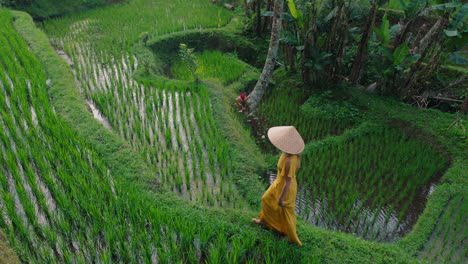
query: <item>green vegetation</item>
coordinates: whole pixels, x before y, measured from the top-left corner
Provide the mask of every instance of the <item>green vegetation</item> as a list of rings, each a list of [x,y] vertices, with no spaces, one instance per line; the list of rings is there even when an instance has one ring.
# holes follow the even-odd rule
[[[284,27],[281,36],[282,48],[277,61],[303,82],[305,90],[316,91],[321,89],[338,90],[342,83],[369,86],[378,93],[397,97],[408,103],[429,104],[438,104],[438,96],[462,99],[466,97],[466,91],[461,83],[450,86],[450,74],[465,74],[466,64],[457,68],[451,67],[449,72],[446,66],[454,58],[466,62],[462,55],[467,43],[466,17],[468,13],[468,4],[458,0],[390,0],[386,1],[376,0],[349,1],[343,0],[329,1],[291,0],[287,2],[288,9],[283,20]],[[268,34],[273,1],[259,0],[252,4],[245,4],[244,9],[246,16],[245,30],[258,37]]]
[[[4,234],[0,231],[0,264],[13,264],[20,263],[18,258],[15,253],[11,248],[8,243],[8,241]]]
[[[50,245],[55,255],[36,256],[35,251],[25,252],[29,248],[26,240],[20,240],[15,248],[23,260],[30,262],[64,262],[69,257],[87,262],[94,261],[111,262],[152,261],[156,259],[161,262],[197,262],[201,261],[226,263],[282,261],[286,263],[291,262],[328,262],[333,263],[340,262],[344,253],[351,262],[398,263],[414,262],[395,247],[358,240],[348,235],[337,233],[331,233],[305,225],[300,225],[303,235],[303,240],[309,244],[301,249],[280,241],[270,232],[249,224],[250,217],[243,212],[232,210],[228,212],[189,205],[167,191],[154,192],[148,181],[148,171],[135,155],[111,133],[104,128],[96,125],[85,111],[81,101],[74,91],[70,72],[52,51],[42,33],[33,28],[30,20],[23,14],[15,13],[16,28],[28,39],[28,44],[44,63],[46,74],[51,77],[51,92],[53,105],[60,117],[64,118],[65,124],[53,114],[60,125],[51,127],[47,132],[62,131],[71,126],[79,133],[66,138],[69,146],[76,143],[88,150],[82,163],[83,169],[91,169],[89,163],[103,165],[98,161],[102,158],[110,167],[111,175],[106,169],[100,180],[113,179],[115,194],[108,184],[105,190],[111,189],[112,197],[82,201],[92,202],[99,212],[91,216],[85,209],[76,212],[77,221],[86,218],[87,227],[78,229],[74,219],[70,219],[68,231],[57,229],[54,234],[63,239],[54,245],[47,243],[40,244],[46,248]],[[80,191],[86,186],[90,196],[102,192],[93,183],[75,189],[74,195],[81,195]],[[94,145],[100,154],[96,155],[84,142],[79,140],[80,135],[86,136],[86,140]],[[233,136],[243,145],[248,142],[243,131],[241,136]],[[76,199],[69,200],[66,196],[60,203],[77,203]],[[76,177],[85,178],[98,176],[80,173]],[[46,153],[55,154],[54,145],[50,145]],[[37,91],[45,95],[45,84]],[[355,245],[343,250],[342,244]],[[43,111],[54,113],[51,106]],[[60,175],[66,178],[69,174],[68,170]],[[9,232],[9,239],[15,241],[14,235]],[[227,116],[222,114],[217,117],[219,121]],[[213,107],[220,107],[224,105],[215,102]],[[249,158],[250,153],[244,153],[243,158]],[[57,209],[60,213],[62,204],[58,204]],[[30,237],[36,237],[36,233],[31,232]],[[109,201],[113,201],[113,206],[109,206]],[[8,231],[13,227],[3,227]],[[373,254],[368,254],[366,250],[371,250]],[[74,245],[84,246],[76,249]],[[95,215],[103,215],[94,219]],[[108,223],[107,217],[113,221]],[[63,222],[59,228],[65,227]],[[94,245],[86,247],[87,243]],[[102,167],[92,168],[97,170]]]
[[[450,263],[463,263],[464,257],[467,253],[467,249],[463,245],[467,237],[465,224],[463,218],[468,214],[467,205],[464,201],[464,197],[466,197],[466,191],[460,188],[459,192],[450,199],[441,220],[437,225],[434,231],[431,235],[428,242],[420,254],[420,257],[427,262],[441,262],[446,261]]]
[[[380,240],[388,240],[402,234],[401,230],[409,228],[407,213],[411,214],[414,222],[414,214],[416,210],[412,205],[419,194],[419,190],[432,178],[443,173],[447,162],[440,154],[429,145],[422,145],[419,140],[409,139],[410,135],[402,135],[399,129],[375,126],[367,133],[361,133],[358,137],[336,144],[324,142],[320,145],[310,146],[303,154],[304,167],[299,173],[298,178],[304,187],[311,194],[307,197],[316,203],[305,209],[305,216],[309,219],[307,210],[312,210],[315,219],[314,223],[326,222],[326,226],[340,230],[358,234],[368,238]],[[322,208],[315,208],[319,203]]]
[[[201,79],[217,78],[221,81],[223,85],[228,85],[237,80],[252,67],[234,57],[234,55],[226,54],[216,51],[205,50],[202,54],[198,55],[197,58],[199,64],[195,71],[197,75],[199,75]],[[180,61],[175,63],[171,69],[171,73],[175,79],[186,80],[193,80],[192,74],[186,65]]]
[[[302,156],[303,165],[298,174],[298,180],[303,188],[299,195],[303,200],[299,206],[299,214],[314,224],[332,229],[354,233],[369,239],[390,241],[402,236],[415,223],[417,211],[422,212],[421,198],[421,189],[430,180],[442,175],[447,166],[447,159],[429,144],[420,144],[424,139],[415,131],[411,131],[409,124],[401,124],[396,120],[383,119],[363,121],[370,118],[368,114],[364,115],[368,105],[354,101],[359,107],[352,104],[352,99],[337,101],[329,91],[312,96],[304,103],[305,94],[300,92],[300,87],[296,87],[284,78],[281,72],[277,72],[276,80],[279,85],[268,92],[258,111],[266,124],[261,130],[258,139],[271,151],[275,151],[262,136],[266,136],[266,129],[271,126],[287,124],[297,126],[308,144]],[[405,134],[400,130],[404,127],[408,130]]]
[[[161,1],[135,0],[127,3],[84,12],[42,23],[55,49],[67,63],[56,55],[44,34],[35,28],[30,18],[23,13],[0,10],[0,103],[0,159],[0,226],[22,262],[39,263],[97,262],[118,263],[141,262],[186,263],[417,263],[416,256],[424,262],[464,262],[466,234],[464,222],[466,215],[466,140],[458,127],[446,130],[455,116],[432,110],[420,110],[343,85],[332,91],[305,92],[302,81],[282,69],[275,73],[275,88],[269,91],[259,110],[259,119],[250,119],[260,142],[267,126],[292,124],[298,127],[307,143],[298,177],[300,189],[298,233],[305,246],[300,248],[279,240],[275,233],[255,227],[249,220],[258,212],[261,195],[266,186],[258,178],[269,169],[274,169],[277,156],[270,153],[264,156],[250,134],[250,126],[232,105],[238,93],[248,91],[259,75],[259,71],[239,59],[255,64],[259,56],[258,47],[239,34],[240,21],[226,10],[202,0],[188,1]],[[409,220],[416,196],[428,181],[443,173],[450,166],[436,187],[432,187],[426,208],[410,233],[397,231],[413,225],[423,208],[419,207]],[[196,72],[201,82],[194,83],[193,75],[177,57],[180,42],[192,48],[198,64]],[[405,235],[394,243],[377,243],[357,238],[356,234],[367,239],[390,241]],[[355,233],[347,234],[311,226],[310,222],[332,229]]]
[[[90,105],[95,105],[109,121],[111,127],[136,150],[142,155],[164,186],[177,192],[188,199],[209,205],[231,206],[241,208],[245,206],[230,178],[226,177],[231,168],[226,144],[216,131],[206,89],[197,86],[191,82],[171,82],[161,79],[137,83],[131,78],[140,63],[147,71],[151,64],[144,57],[141,61],[129,52],[130,44],[134,44],[136,30],[144,30],[147,22],[149,36],[157,33],[153,29],[170,31],[187,27],[217,26],[228,21],[229,17],[221,8],[217,12],[205,1],[183,2],[188,7],[203,13],[206,8],[209,15],[194,15],[184,21],[172,15],[179,15],[181,2],[167,4],[167,8],[152,9],[151,15],[146,16],[144,22],[141,21],[141,9],[150,9],[155,6],[147,1],[135,1],[125,5],[108,7],[98,11],[89,11],[85,19],[79,15],[71,23],[71,18],[67,18],[46,22],[44,26],[50,33],[59,35],[51,39],[71,56],[80,88]],[[123,12],[122,17],[130,25],[124,33],[113,15]],[[92,39],[94,30],[100,30],[102,38]],[[70,23],[70,31],[62,30]],[[103,43],[114,43],[111,45],[103,45]]]
[[[78,11],[108,4],[122,2],[122,0],[1,0],[0,3],[8,7],[20,10],[23,10],[31,14],[34,18],[39,19],[46,19],[50,17],[58,16]]]
[[[339,116],[329,116],[333,113],[340,113],[339,109],[337,109],[337,105],[330,105],[330,109],[323,109],[327,98],[316,98],[322,109],[317,108],[312,101],[304,105],[302,111],[300,107],[308,97],[298,88],[293,88],[296,84],[288,82],[284,82],[281,86],[267,93],[264,100],[258,109],[259,123],[259,141],[261,141],[265,148],[271,151],[275,148],[269,144],[266,134],[267,129],[272,126],[278,126],[288,124],[295,126],[300,131],[306,142],[321,139],[329,135],[339,135],[347,128],[353,126],[354,122],[352,117],[348,115],[343,116],[346,118],[336,118]],[[274,77],[279,81],[284,76],[281,73]],[[309,114],[303,114],[304,110]],[[260,137],[265,135],[265,138]]]

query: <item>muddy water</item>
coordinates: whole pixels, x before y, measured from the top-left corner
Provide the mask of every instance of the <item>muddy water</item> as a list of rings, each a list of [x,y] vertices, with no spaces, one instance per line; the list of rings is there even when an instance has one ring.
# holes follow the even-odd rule
[[[337,220],[338,218],[332,207],[326,199],[311,199],[311,190],[307,188],[301,187],[299,180],[298,183],[298,189],[295,207],[296,214],[300,215],[303,219],[307,220],[310,224],[331,230],[336,230],[344,232],[351,233],[369,240],[373,240],[385,242],[391,242],[402,237],[410,231],[425,207],[427,200],[433,192],[436,185],[436,181],[432,180],[417,190],[414,200],[410,207],[406,212],[401,221],[398,220],[398,205],[396,210],[388,206],[378,209],[374,209],[367,206],[360,200],[355,201],[353,205],[353,209],[360,208],[359,215],[351,218],[349,223],[341,222]],[[266,177],[270,184],[276,179],[276,173],[270,172]]]
[[[89,109],[93,115],[94,118],[98,121],[105,127],[110,130],[112,130],[112,128],[109,122],[106,117],[102,114],[93,101],[88,99],[86,102],[89,108]]]

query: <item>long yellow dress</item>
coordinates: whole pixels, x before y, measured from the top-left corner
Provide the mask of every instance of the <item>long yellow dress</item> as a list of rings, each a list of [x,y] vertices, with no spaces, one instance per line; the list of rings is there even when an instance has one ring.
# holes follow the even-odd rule
[[[262,209],[259,216],[264,225],[269,228],[277,231],[286,234],[290,242],[294,242],[301,246],[303,246],[296,233],[296,226],[295,205],[297,190],[296,172],[299,165],[299,157],[296,155],[290,155],[290,167],[288,175],[285,175],[285,170],[287,158],[287,154],[283,153],[278,162],[278,166],[277,177],[262,197]],[[283,187],[286,181],[286,177],[290,177],[291,180],[289,189],[284,198],[284,207],[278,206],[278,201],[283,189]]]

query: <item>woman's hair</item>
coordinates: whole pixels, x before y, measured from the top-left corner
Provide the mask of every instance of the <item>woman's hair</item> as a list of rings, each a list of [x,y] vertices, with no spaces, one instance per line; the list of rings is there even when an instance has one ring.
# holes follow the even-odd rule
[[[298,170],[301,166],[301,155],[299,154],[290,154],[285,152],[286,156],[288,159],[292,156],[294,155],[297,156],[298,160],[297,168]]]

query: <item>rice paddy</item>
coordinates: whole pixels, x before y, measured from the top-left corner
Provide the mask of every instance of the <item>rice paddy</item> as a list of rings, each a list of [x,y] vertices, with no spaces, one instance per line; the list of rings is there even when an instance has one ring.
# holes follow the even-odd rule
[[[201,79],[216,78],[220,80],[223,85],[228,85],[237,80],[252,68],[252,67],[236,58],[233,54],[224,54],[218,51],[213,51],[207,50],[200,54],[198,54],[197,58],[199,65],[196,70]],[[179,61],[171,67],[171,73],[175,79],[186,80],[193,81],[193,77],[187,67]]]
[[[423,210],[428,196],[434,187],[432,182],[445,171],[448,162],[436,150],[413,139],[394,128],[384,127],[376,127],[368,134],[352,139],[345,144],[333,144],[313,147],[303,154],[304,168],[298,173],[298,179],[304,188],[303,198],[310,201],[298,206],[299,212],[307,219],[316,225],[356,234],[372,240],[385,241],[393,241],[407,233],[416,222],[419,215]]]
[[[189,70],[175,59],[169,70],[168,78],[135,79],[136,73],[148,64],[136,55],[134,47],[143,32],[150,38],[179,31],[221,27],[228,24],[233,14],[204,0],[185,0],[163,1],[135,0],[122,4],[83,12],[42,22],[42,26],[56,50],[72,69],[77,86],[89,111],[102,125],[128,143],[147,165],[158,185],[194,203],[183,204],[168,194],[158,196],[156,201],[118,179],[86,139],[82,138],[57,115],[46,91],[50,83],[41,64],[11,25],[12,17],[8,11],[0,9],[0,189],[0,226],[22,262],[31,263],[314,263],[360,260],[355,262],[392,262],[396,253],[385,244],[371,243],[340,234],[313,229],[300,221],[298,230],[305,243],[306,253],[279,241],[267,231],[253,231],[244,225],[236,225],[212,218],[232,212],[229,221],[238,223],[239,209],[254,214],[234,183],[231,171],[234,170],[230,146],[217,127],[208,88],[203,84],[196,84]],[[302,106],[307,98],[299,89],[273,89],[258,108],[259,119],[249,121],[256,125],[257,139],[269,157],[273,150],[264,137],[267,127],[286,124],[296,126],[308,144],[302,156],[302,167],[298,174],[299,191],[296,210],[300,218],[317,227],[346,232],[369,240],[393,242],[406,235],[424,209],[426,201],[449,164],[445,156],[429,144],[424,144],[417,135],[403,132],[401,124],[362,122],[361,117],[350,119],[321,116]],[[463,193],[452,196],[428,241],[418,254],[420,259],[430,262],[454,261],[462,263],[466,258],[464,217],[467,211]],[[206,49],[195,54],[199,63],[197,74],[203,80],[218,79],[221,85],[228,86],[257,71],[234,55]],[[195,204],[229,209],[223,212],[204,208],[194,210]],[[372,253],[361,251],[365,248],[379,249]]]
[[[436,179],[444,173],[448,165],[446,158],[430,145],[421,143],[416,136],[403,134],[400,128],[382,124],[362,123],[346,122],[331,118],[317,118],[305,107],[300,107],[302,94],[297,89],[291,88],[287,89],[275,88],[266,97],[266,101],[259,107],[259,115],[267,125],[258,133],[265,137],[267,128],[275,125],[290,124],[296,126],[309,144],[302,156],[303,166],[298,173],[299,192],[296,207],[297,213],[313,224],[329,229],[352,233],[370,240],[385,241],[394,241],[409,232],[423,210],[428,197],[433,189]],[[267,139],[259,136],[258,140],[268,146]],[[269,175],[269,181],[274,180],[274,175]],[[297,104],[289,104],[291,99]],[[338,108],[331,111],[340,111]],[[267,150],[273,150],[270,146]]]
[[[467,209],[467,205],[465,201],[466,194],[466,190],[459,190],[458,194],[453,196],[445,209],[442,219],[436,227],[427,244],[420,254],[420,258],[428,262],[435,262],[463,263],[466,259],[468,249],[464,245],[468,237],[464,216],[468,214]]]
[[[339,135],[347,128],[353,126],[354,121],[348,120],[336,120],[317,115],[305,115],[299,106],[303,104],[307,98],[305,94],[297,89],[284,88],[278,88],[268,92],[265,96],[265,101],[259,105],[258,114],[256,122],[255,132],[259,142],[262,146],[262,148],[270,152],[274,150],[266,137],[267,128],[274,126],[280,126],[286,124],[295,126],[304,138],[305,142],[309,142],[325,138],[326,136]]]
[[[226,145],[220,135],[216,131],[212,115],[207,91],[190,82],[177,84],[161,81],[154,83],[137,83],[132,77],[139,65],[137,58],[128,51],[130,43],[135,43],[136,28],[121,28],[113,16],[125,9],[134,10],[153,6],[149,1],[135,1],[123,6],[109,7],[98,15],[91,10],[85,18],[76,17],[76,22],[70,23],[68,18],[48,22],[44,26],[54,37],[50,38],[54,45],[65,51],[65,59],[73,66],[76,78],[82,93],[87,99],[91,108],[101,120],[109,123],[109,128],[118,133],[137,150],[152,167],[162,184],[187,199],[214,206],[229,206],[241,208],[245,206],[230,179],[226,177],[229,170],[229,159]],[[173,7],[177,3],[171,3],[164,9],[159,9],[144,19],[149,24],[129,22],[139,20],[140,14],[126,13],[122,18],[130,25],[137,26],[140,32],[146,30],[152,35],[178,29],[182,30],[210,26],[214,27],[225,24],[230,17],[220,8],[211,19],[194,15],[192,19],[171,21]],[[218,53],[216,58],[212,55],[205,55],[213,61],[208,61],[209,67],[202,65],[199,70],[205,77],[219,73],[224,65],[220,65],[216,68],[211,66],[223,61]],[[188,8],[202,12],[207,5],[206,1],[195,1],[190,3],[184,2]],[[96,29],[104,36],[95,38]],[[116,46],[125,47],[125,50],[115,50]],[[240,68],[238,74],[242,74],[245,69]],[[102,44],[108,42],[114,43],[108,46]],[[122,34],[121,29],[128,33]],[[68,26],[68,31],[62,30]],[[107,15],[112,13],[112,18]]]
[[[250,259],[271,259],[275,253],[280,259],[285,245],[265,245],[268,249],[257,248],[255,236],[251,233],[237,230],[228,224],[214,220],[205,227],[206,217],[191,211],[192,216],[187,220],[187,208],[169,208],[169,203],[165,206],[140,194],[141,190],[114,180],[112,173],[102,162],[99,155],[64,122],[55,113],[47,93],[47,80],[42,66],[23,40],[12,28],[12,17],[8,10],[0,10],[0,54],[2,58],[0,65],[0,161],[0,226],[8,237],[10,244],[24,263],[195,263],[199,262],[218,263],[246,262]]]

